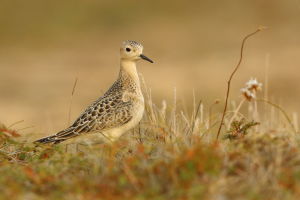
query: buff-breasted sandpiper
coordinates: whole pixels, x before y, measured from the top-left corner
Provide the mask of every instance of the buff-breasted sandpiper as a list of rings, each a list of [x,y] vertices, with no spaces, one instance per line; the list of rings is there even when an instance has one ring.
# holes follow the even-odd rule
[[[103,137],[113,141],[120,137],[122,134],[136,126],[142,118],[144,111],[144,99],[141,90],[139,78],[136,67],[136,62],[141,59],[154,63],[151,59],[142,54],[143,47],[140,43],[133,41],[124,41],[120,49],[120,70],[119,77],[105,94],[90,105],[75,121],[71,126],[53,135],[37,140],[36,143],[51,143],[55,144],[75,138],[82,139],[79,141],[90,140],[96,136]]]

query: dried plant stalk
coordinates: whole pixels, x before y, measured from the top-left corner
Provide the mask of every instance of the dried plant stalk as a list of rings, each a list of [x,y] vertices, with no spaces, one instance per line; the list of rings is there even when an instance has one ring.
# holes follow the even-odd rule
[[[241,64],[243,57],[244,48],[246,40],[257,33],[264,29],[263,27],[259,27],[257,30],[245,36],[242,42],[242,44],[240,50],[240,55],[238,63],[231,74],[228,80],[227,84],[227,88],[225,104],[224,109],[222,115],[221,121],[217,134],[217,138],[215,139],[218,139],[224,122],[224,118],[227,110],[229,94],[230,92],[230,87],[233,76],[234,76]]]

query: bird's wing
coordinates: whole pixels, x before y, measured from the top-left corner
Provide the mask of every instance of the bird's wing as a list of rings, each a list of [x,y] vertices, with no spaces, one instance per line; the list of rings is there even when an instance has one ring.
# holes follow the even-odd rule
[[[52,136],[47,137],[37,141],[37,142],[42,143],[58,143],[68,139],[74,137],[92,132],[101,132],[111,128],[121,126],[125,124],[132,119],[131,108],[133,103],[129,100],[124,100],[122,93],[116,95],[111,95],[105,96],[101,98],[95,102],[84,111],[70,127]]]

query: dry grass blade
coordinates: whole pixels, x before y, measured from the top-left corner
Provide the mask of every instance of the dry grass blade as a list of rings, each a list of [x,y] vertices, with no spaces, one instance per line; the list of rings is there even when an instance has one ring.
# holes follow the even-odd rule
[[[8,128],[11,128],[16,125],[24,122],[24,120],[20,120],[20,121],[15,122],[8,126]]]
[[[190,129],[190,133],[191,135],[194,131],[196,123],[196,120],[198,116],[200,109],[201,103],[202,105],[202,101],[201,99],[198,103],[196,111],[192,119],[192,121]]]
[[[76,76],[72,91],[70,99],[69,111],[68,116],[68,127],[70,124],[71,117],[72,105],[73,98],[75,91],[78,79]]]
[[[230,87],[233,76],[234,76],[241,64],[243,57],[245,43],[247,40],[247,39],[264,29],[263,27],[259,27],[257,30],[251,33],[244,37],[244,39],[243,39],[240,51],[240,55],[238,63],[231,74],[227,83],[227,88],[225,104],[224,109],[222,115],[220,126],[219,126],[217,134],[217,138],[215,139],[218,139],[224,122],[225,112],[226,114],[228,104],[228,100],[230,91]]]

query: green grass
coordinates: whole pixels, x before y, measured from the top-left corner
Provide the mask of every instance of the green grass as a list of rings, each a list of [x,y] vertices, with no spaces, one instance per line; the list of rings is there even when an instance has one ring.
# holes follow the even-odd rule
[[[291,128],[280,111],[265,104],[258,105],[264,112],[253,110],[243,115],[233,106],[226,116],[224,129],[229,130],[222,133],[223,139],[216,140],[217,125],[221,117],[221,113],[210,113],[214,109],[207,108],[201,104],[194,103],[194,109],[189,112],[183,112],[182,105],[174,99],[173,106],[163,103],[160,107],[152,103],[150,93],[146,91],[146,111],[144,119],[139,126],[114,143],[97,145],[88,147],[71,145],[67,147],[63,144],[52,146],[33,146],[31,136],[24,136],[1,124],[0,131],[0,199],[142,199],[279,199],[298,199],[300,192],[300,167],[299,136]],[[236,118],[230,129],[228,122],[234,114]],[[253,108],[254,102],[249,102],[248,106]]]

